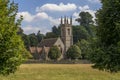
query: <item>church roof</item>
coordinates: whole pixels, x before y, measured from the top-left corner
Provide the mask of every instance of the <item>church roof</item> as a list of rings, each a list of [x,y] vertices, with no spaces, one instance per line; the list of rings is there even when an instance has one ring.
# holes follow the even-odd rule
[[[42,46],[49,47],[53,46],[58,39],[59,38],[50,38],[48,39],[43,39],[38,45],[38,47],[44,47]]]
[[[37,47],[29,47],[31,53],[37,53],[35,52],[41,53],[42,49],[43,48]]]

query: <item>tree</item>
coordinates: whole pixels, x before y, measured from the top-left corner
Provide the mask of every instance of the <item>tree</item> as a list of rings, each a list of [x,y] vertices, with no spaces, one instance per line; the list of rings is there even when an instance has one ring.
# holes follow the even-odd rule
[[[18,27],[18,29],[17,34],[20,35],[24,43],[26,49],[29,50],[30,45],[30,41],[28,35],[27,35],[23,33],[23,29],[20,27]]]
[[[22,16],[21,18],[16,20],[16,17],[18,9],[17,3],[16,5],[14,2],[10,3],[9,0],[0,0],[0,74],[7,75],[11,73],[14,73],[19,65],[21,64],[26,57],[26,56],[28,53],[25,48],[22,39],[21,41],[21,37],[17,34],[18,30],[18,25],[19,27],[22,20]]]
[[[81,52],[80,48],[76,45],[72,45],[68,50],[66,54],[66,57],[69,59],[76,59],[81,58]]]
[[[81,49],[81,55],[82,59],[87,59],[87,55],[89,52],[89,42],[87,40],[83,39],[79,41],[75,44]]]
[[[57,60],[61,55],[61,53],[58,47],[57,46],[53,46],[52,48],[51,46],[49,53],[48,52],[48,56],[50,59]]]
[[[27,35],[23,33],[24,34],[21,34],[22,39],[27,50],[29,50],[30,45],[30,41],[28,35]]]
[[[101,9],[97,11],[97,23],[98,27],[97,28],[97,37],[98,37],[96,41],[94,43],[95,46],[93,46],[93,51],[90,55],[90,60],[96,65],[92,66],[95,68],[99,68],[98,69],[107,71],[111,72],[115,72],[120,71],[120,0],[101,0],[102,6],[102,8]]]
[[[37,34],[37,36],[38,42],[42,42],[41,41],[44,37],[44,35],[40,33],[40,29]]]
[[[45,37],[46,39],[49,38],[56,38],[60,36],[61,34],[61,30],[60,26],[57,27],[55,26],[52,27],[52,32],[47,32]]]
[[[93,18],[91,14],[88,12],[80,12],[80,15],[79,13],[80,18],[77,18],[76,21],[80,23],[80,25],[85,27],[85,28],[91,36],[93,35],[91,29],[90,28],[90,24],[94,24],[93,23],[92,17]]]
[[[30,42],[30,46],[37,46],[38,42],[38,40],[35,34],[36,33],[33,33],[28,35],[29,37]]]
[[[52,31],[57,37],[60,36],[60,27],[56,28],[58,27],[54,26],[52,27]]]
[[[49,38],[57,38],[58,36],[52,32],[47,32],[45,37],[46,39]]]
[[[87,40],[89,37],[89,35],[85,28],[82,26],[74,26],[72,27],[73,31],[73,42],[76,43],[82,39],[83,39]]]

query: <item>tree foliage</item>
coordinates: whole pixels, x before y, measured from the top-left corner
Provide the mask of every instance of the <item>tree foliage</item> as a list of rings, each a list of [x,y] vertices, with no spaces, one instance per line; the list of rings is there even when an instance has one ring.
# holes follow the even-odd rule
[[[93,35],[91,29],[90,28],[90,24],[94,24],[93,23],[92,17],[93,18],[91,14],[88,12],[80,12],[79,17],[81,18],[77,18],[76,21],[80,23],[80,25],[85,27],[85,28],[91,36]]]
[[[46,39],[51,38],[55,38],[59,36],[57,35],[52,32],[47,32],[45,37]]]
[[[52,32],[58,37],[59,37],[61,33],[59,25],[58,27],[54,26],[52,28]]]
[[[66,54],[66,55],[68,59],[76,59],[81,58],[81,52],[80,48],[76,45],[72,45],[68,50]]]
[[[23,33],[21,36],[22,36],[22,39],[27,50],[29,50],[30,45],[30,41],[28,35],[27,35]]]
[[[9,0],[0,0],[0,74],[7,75],[11,73],[14,73],[19,65],[22,63],[28,53],[24,47],[23,41],[22,41],[20,36],[17,34],[18,30],[18,25],[19,27],[22,20],[22,18],[16,20],[16,16],[18,8],[17,4],[13,3],[15,2],[10,3]]]
[[[59,37],[61,33],[59,25],[58,27],[54,26],[52,28],[52,32],[47,32],[45,36],[46,40],[48,38],[55,38]]]
[[[37,35],[36,37],[35,33],[30,34],[27,36],[29,36],[30,46],[37,46],[38,42]]]
[[[94,43],[95,46],[93,46],[93,53],[90,54],[90,58],[93,63],[95,63],[94,67],[100,69],[100,70],[104,70],[112,72],[115,72],[120,71],[120,0],[101,0],[102,6],[102,8],[101,9],[97,11],[97,21],[98,25],[97,32],[97,36],[98,38]]]
[[[51,46],[49,53],[48,52],[48,56],[50,59],[57,60],[61,55],[61,53],[58,47],[57,46],[53,46],[52,48]]]
[[[44,37],[44,35],[40,33],[40,30],[39,30],[36,36],[37,36],[38,43],[41,42],[41,41]]]
[[[90,45],[89,47],[89,42],[87,40],[83,39],[79,41],[75,44],[81,49],[81,55],[82,59],[87,59],[87,54],[89,53]]]
[[[24,43],[26,49],[29,50],[30,45],[30,41],[28,35],[27,35],[23,33],[23,29],[20,27],[18,27],[18,30],[17,35],[18,33],[21,37]]]
[[[73,42],[76,43],[82,39],[83,39],[87,40],[89,37],[89,35],[85,28],[82,26],[74,26],[72,27],[73,31]]]

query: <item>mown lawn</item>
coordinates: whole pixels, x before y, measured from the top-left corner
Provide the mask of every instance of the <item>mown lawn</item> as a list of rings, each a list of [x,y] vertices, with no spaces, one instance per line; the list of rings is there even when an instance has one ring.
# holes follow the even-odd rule
[[[0,76],[0,80],[120,80],[120,72],[116,74],[112,74],[105,72],[104,72],[97,70],[93,69],[89,66],[92,66],[88,64],[24,64],[22,65],[21,65],[18,71],[14,74],[12,74],[6,77]]]

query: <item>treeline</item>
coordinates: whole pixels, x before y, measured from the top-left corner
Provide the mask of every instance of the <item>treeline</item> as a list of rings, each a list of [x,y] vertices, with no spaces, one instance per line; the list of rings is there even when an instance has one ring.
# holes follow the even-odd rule
[[[40,33],[40,32],[39,30],[37,34],[33,33],[32,33],[28,35],[23,33],[23,31],[20,27],[19,35],[21,35],[22,39],[24,42],[24,44],[27,50],[29,50],[30,45],[32,47],[33,46],[37,46],[37,45],[44,37],[44,35]]]

